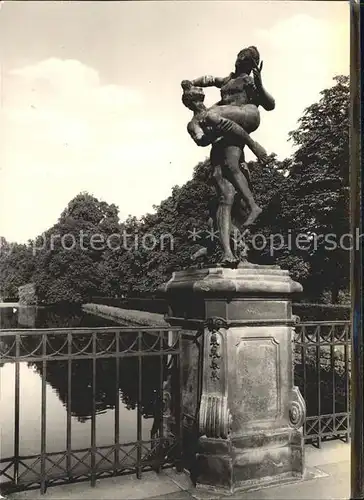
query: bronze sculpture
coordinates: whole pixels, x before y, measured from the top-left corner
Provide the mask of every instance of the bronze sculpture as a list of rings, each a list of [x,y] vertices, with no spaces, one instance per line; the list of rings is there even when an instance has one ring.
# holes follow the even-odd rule
[[[256,221],[262,210],[255,201],[248,182],[248,172],[244,154],[244,147],[248,146],[260,162],[267,163],[269,159],[264,148],[250,137],[251,133],[257,130],[260,124],[259,105],[268,111],[275,109],[275,100],[263,87],[261,75],[262,65],[257,47],[251,46],[240,51],[236,59],[235,70],[228,77],[220,78],[204,76],[191,81],[185,80],[181,83],[183,90],[182,103],[193,111],[194,115],[187,128],[190,135],[197,145],[204,147],[212,145],[210,159],[214,171],[213,175],[220,195],[220,201],[216,213],[216,224],[224,254],[222,265],[234,268],[240,261],[232,251],[230,242],[231,234],[238,224],[241,235]],[[205,108],[203,87],[220,87],[221,100],[209,109]],[[231,214],[234,203],[239,205],[240,216],[234,225]]]

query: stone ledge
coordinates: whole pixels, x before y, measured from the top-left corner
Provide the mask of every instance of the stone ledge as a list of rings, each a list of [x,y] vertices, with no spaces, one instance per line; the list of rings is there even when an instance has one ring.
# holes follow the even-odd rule
[[[126,309],[122,309],[117,307],[98,304],[91,303],[82,305],[82,308],[85,312],[109,319],[110,319],[116,322],[120,322],[125,325],[125,322],[130,323],[133,325],[137,326],[166,327],[170,326],[164,319],[163,315],[159,314],[136,310]]]
[[[277,294],[284,295],[301,292],[302,286],[290,278],[288,271],[280,269],[278,266],[265,266],[252,265],[236,269],[220,268],[190,269],[174,272],[171,279],[160,287],[159,293],[167,293],[183,291],[206,295],[207,294],[242,294],[240,293],[271,295]]]

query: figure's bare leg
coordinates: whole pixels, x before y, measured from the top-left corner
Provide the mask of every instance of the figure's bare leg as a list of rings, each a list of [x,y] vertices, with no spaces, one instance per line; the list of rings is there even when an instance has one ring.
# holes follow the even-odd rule
[[[234,146],[229,146],[225,147],[226,163],[229,175],[234,186],[243,199],[249,210],[249,214],[242,227],[247,227],[253,224],[262,211],[262,209],[257,205],[255,201],[247,180],[240,167],[240,160],[242,152],[241,148]]]
[[[235,190],[232,184],[228,180],[223,178],[221,166],[215,166],[214,175],[215,181],[221,194],[220,202],[218,207],[216,216],[217,228],[219,232],[224,255],[223,260],[223,264],[236,264],[237,260],[232,251],[230,243],[231,225],[231,210],[233,203],[235,194]]]
[[[231,212],[231,206],[223,202],[218,207],[217,215],[217,219],[218,227],[220,235],[222,248],[224,253],[223,259],[223,263],[235,263],[237,260],[232,251],[230,243],[230,228],[226,226],[229,218],[230,220]]]
[[[257,142],[252,139],[249,134],[259,126],[260,121],[259,112],[255,106],[247,105],[243,107],[231,106],[217,106],[208,111],[205,116],[205,124],[212,127],[220,134],[226,138],[231,140],[236,145],[247,145],[260,161],[266,163],[268,159],[267,151]]]
[[[214,127],[217,133],[223,135],[226,139],[231,139],[233,143],[237,144],[246,145],[255,154],[256,158],[266,164],[268,156],[266,151],[258,142],[254,141],[246,131],[242,127],[231,120],[221,117],[213,112],[206,115],[206,123],[211,126]]]

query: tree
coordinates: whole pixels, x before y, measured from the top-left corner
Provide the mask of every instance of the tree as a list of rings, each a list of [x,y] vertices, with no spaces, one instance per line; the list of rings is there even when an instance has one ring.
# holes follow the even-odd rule
[[[321,92],[321,99],[307,108],[299,121],[299,127],[290,133],[290,138],[297,148],[289,165],[289,175],[280,192],[282,210],[286,219],[285,226],[291,226],[295,238],[299,234],[308,236],[312,241],[307,250],[292,249],[290,254],[296,256],[301,255],[310,271],[305,284],[306,290],[318,301],[325,290],[331,290],[332,302],[337,302],[339,291],[348,287],[349,277],[349,252],[338,243],[349,231],[349,79],[345,76],[336,76],[332,87]],[[335,240],[336,244],[328,244],[328,236],[332,234],[331,241]],[[344,246],[348,242],[343,240]]]
[[[35,247],[40,249],[36,255],[36,269],[34,275],[34,279],[39,299],[45,303],[80,303],[90,300],[92,296],[100,295],[100,287],[103,280],[103,255],[107,248],[109,238],[120,231],[117,207],[98,200],[94,197],[87,193],[79,193],[68,205],[61,215],[57,223],[37,239]]]
[[[102,279],[100,286],[100,291],[102,295],[109,296],[118,296],[135,291],[138,280],[138,276],[142,273],[140,259],[138,253],[137,239],[140,234],[142,222],[137,217],[129,216],[120,226],[119,232],[120,240],[105,250],[100,261],[99,268]]]
[[[7,242],[5,238],[0,237],[0,296],[4,299],[18,298],[18,288],[23,285],[27,284],[31,279],[34,269],[35,263],[35,259],[32,253],[32,249],[31,244],[25,244],[11,243]]]

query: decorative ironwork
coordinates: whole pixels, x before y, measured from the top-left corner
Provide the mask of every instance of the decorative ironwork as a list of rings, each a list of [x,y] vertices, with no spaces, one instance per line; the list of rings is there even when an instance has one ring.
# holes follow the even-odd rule
[[[0,363],[15,363],[14,454],[0,459],[0,480],[2,493],[39,487],[43,494],[49,486],[86,479],[94,486],[97,479],[133,471],[140,478],[143,471],[152,469],[156,470],[173,465],[180,469],[182,462],[182,405],[180,389],[182,376],[182,331],[171,328],[80,328],[13,330],[0,330]],[[19,443],[20,362],[34,363],[41,377],[41,433],[39,454],[25,456],[21,455]],[[46,389],[48,377],[55,361],[63,362],[67,375],[67,387],[64,401],[67,413],[66,426],[66,449],[58,452],[48,452],[46,448],[47,439],[46,418]],[[83,449],[73,449],[71,440],[72,430],[71,403],[73,368],[79,360],[86,360],[90,369],[90,393],[92,401],[91,418],[90,446]],[[97,394],[96,390],[98,360],[112,360],[115,371],[114,443],[110,446],[97,446],[96,435]],[[120,360],[134,357],[137,368],[136,410],[137,414],[137,441],[128,443],[120,442],[119,374]],[[153,415],[157,430],[148,441],[143,439],[142,426],[143,363],[153,358],[159,367],[159,385],[156,389],[156,402]],[[163,400],[169,395],[168,407],[163,409]]]
[[[349,440],[350,432],[350,354],[351,348],[350,321],[336,321],[334,322],[308,322],[300,323],[295,326],[293,344],[295,385],[299,388],[306,406],[307,415],[304,424],[304,435],[306,442],[311,442],[320,447],[323,440],[334,438]]]
[[[40,487],[43,494],[48,486],[89,478],[94,486],[96,479],[132,471],[140,477],[144,470],[158,469],[173,463],[181,467],[181,441],[183,421],[181,386],[182,374],[182,333],[179,329],[131,328],[112,327],[108,328],[81,328],[29,330],[0,330],[0,364],[15,363],[14,454],[0,459],[0,479],[2,492]],[[350,321],[332,322],[309,322],[296,324],[293,341],[295,382],[301,392],[307,408],[307,415],[304,422],[305,441],[320,444],[324,439],[336,437],[349,440],[350,431]],[[137,441],[129,443],[120,443],[119,414],[119,396],[115,400],[114,444],[108,446],[96,446],[96,361],[103,359],[114,360],[116,369],[115,394],[119,391],[119,364],[122,358],[134,358],[138,365],[137,396]],[[212,437],[224,438],[228,435],[231,423],[225,388],[223,339],[218,337],[230,325],[222,318],[209,318],[205,324],[211,339],[207,353],[208,366],[215,362],[219,364],[220,370],[213,366],[220,376],[221,395],[216,395],[216,383],[205,373],[207,392],[202,393],[199,416],[200,431]],[[24,456],[20,454],[20,362],[39,363],[42,382],[40,454]],[[68,375],[65,405],[67,411],[66,428],[66,449],[58,452],[46,452],[46,385],[47,375],[53,361],[64,361]],[[71,417],[72,369],[74,360],[87,360],[91,367],[92,405],[90,447],[82,449],[72,449],[72,421]],[[151,356],[159,360],[160,384],[154,412],[155,426],[150,440],[142,441],[142,361]],[[290,416],[292,425],[299,427],[303,412],[293,404]],[[168,401],[164,412],[162,401]],[[165,432],[167,420],[169,432]]]
[[[164,355],[174,354],[179,340],[174,339],[174,344],[165,343],[161,346],[159,340],[159,336],[163,331],[165,335],[170,329],[164,329],[146,328],[140,331],[142,336],[141,345],[139,347],[135,328],[124,328],[107,327],[103,328],[72,329],[70,345],[68,339],[69,329],[14,330],[0,330],[0,356],[1,362],[12,361],[23,361],[32,362],[52,360],[64,361],[73,358],[91,359],[95,356],[99,358],[112,358],[130,356],[138,356],[141,349],[144,355],[151,354],[158,354],[162,351]],[[115,349],[117,342],[119,346],[118,353]],[[16,348],[20,350],[16,356]]]

